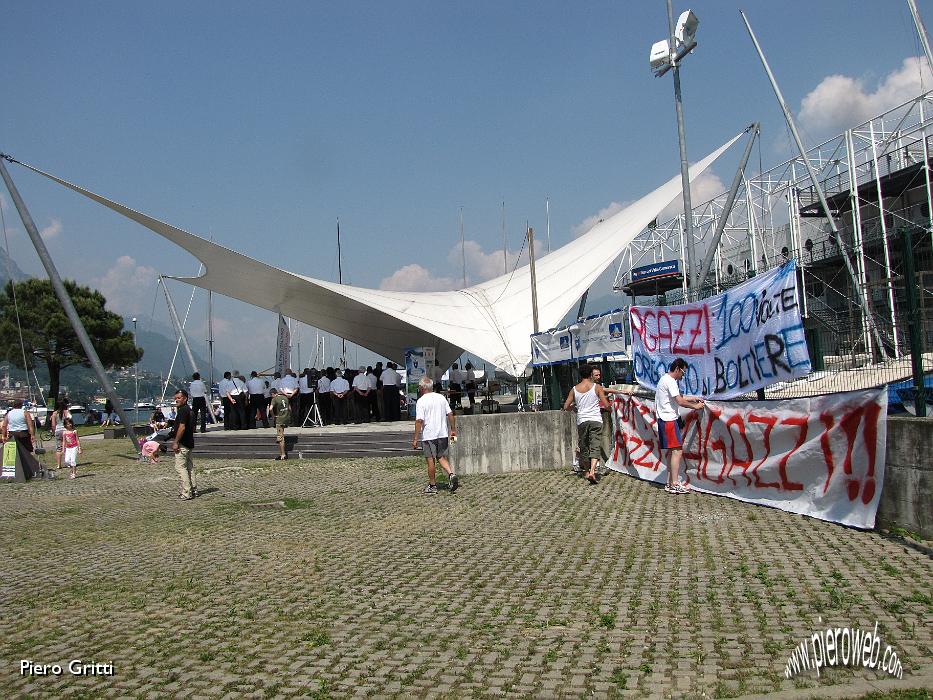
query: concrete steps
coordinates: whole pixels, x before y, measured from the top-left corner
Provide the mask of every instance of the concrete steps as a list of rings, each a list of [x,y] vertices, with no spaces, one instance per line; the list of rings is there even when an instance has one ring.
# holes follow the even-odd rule
[[[401,431],[358,432],[304,432],[300,434],[286,434],[286,452],[290,458],[317,459],[368,457],[407,457],[421,455],[420,451],[411,450],[411,430]],[[236,432],[196,434],[195,458],[250,459],[274,459],[279,453],[274,433],[254,433],[250,431],[236,431]]]

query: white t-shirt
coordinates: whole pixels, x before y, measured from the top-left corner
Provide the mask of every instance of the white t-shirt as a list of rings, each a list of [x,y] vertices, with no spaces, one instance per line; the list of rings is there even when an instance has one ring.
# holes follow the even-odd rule
[[[349,391],[350,386],[346,379],[342,377],[338,377],[330,382],[330,392],[333,394],[343,394]]]
[[[369,386],[370,390],[375,391],[378,385],[377,382],[377,378],[374,374],[370,374],[368,372],[366,376],[369,382]]]
[[[264,380],[258,377],[259,376],[250,378],[247,382],[247,387],[250,395],[260,395],[264,393],[265,386],[264,385]]]
[[[394,386],[399,384],[400,379],[400,375],[393,369],[390,368],[383,371],[382,375],[380,378],[384,386],[388,386],[390,385]]]
[[[352,385],[354,389],[357,389],[361,392],[367,391],[370,389],[370,385],[368,377],[365,373],[360,373],[362,374],[358,374],[354,377]]]
[[[191,398],[204,398],[206,395],[206,386],[202,380],[192,380],[189,386],[189,394]]]
[[[312,390],[309,386],[308,375],[304,374],[299,377],[299,392],[302,394],[307,394],[312,392]]]
[[[449,437],[447,415],[453,412],[446,398],[441,394],[432,391],[425,394],[418,399],[416,406],[416,419],[424,422],[421,438],[423,440],[431,440]]]
[[[681,395],[677,381],[669,373],[665,373],[657,383],[655,398],[656,412],[659,419],[666,421],[675,421],[679,416],[678,405],[674,399],[674,397]]]
[[[448,374],[449,383],[454,384],[462,385],[463,381],[463,372],[459,369],[451,369]]]
[[[319,393],[326,393],[330,392],[331,383],[328,377],[323,376],[318,379],[317,386]]]

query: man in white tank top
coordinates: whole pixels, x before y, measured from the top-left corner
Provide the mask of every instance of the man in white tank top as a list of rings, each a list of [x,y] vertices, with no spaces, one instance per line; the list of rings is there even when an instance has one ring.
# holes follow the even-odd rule
[[[609,405],[604,389],[592,381],[593,366],[585,363],[579,369],[581,381],[570,391],[563,405],[563,410],[569,410],[575,406],[581,469],[585,464],[590,467],[584,476],[593,484],[597,483],[597,471],[600,455],[600,437],[602,429],[602,420],[600,409]]]

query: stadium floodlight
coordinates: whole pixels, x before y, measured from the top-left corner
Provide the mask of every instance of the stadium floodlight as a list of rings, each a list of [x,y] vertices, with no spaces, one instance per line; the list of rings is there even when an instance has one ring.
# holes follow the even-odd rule
[[[650,51],[649,64],[656,77],[664,75],[697,46],[696,35],[699,21],[693,10],[686,10],[678,17],[673,36],[673,50],[669,39],[664,39],[653,44]]]

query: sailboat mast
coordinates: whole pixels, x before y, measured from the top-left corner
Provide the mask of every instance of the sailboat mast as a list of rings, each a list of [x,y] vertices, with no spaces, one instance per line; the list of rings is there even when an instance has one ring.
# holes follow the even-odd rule
[[[507,245],[506,227],[505,218],[505,203],[503,199],[501,207],[501,224],[503,240],[504,271],[504,274],[508,274]]]
[[[337,243],[338,265],[338,282],[342,285],[342,261],[341,244],[340,233],[339,216],[337,219]],[[346,341],[342,337],[342,349],[340,361],[341,368],[346,368]]]
[[[467,285],[466,273],[465,248],[463,218],[463,208],[461,205],[460,210],[460,236],[462,259],[463,285],[465,289]]]

